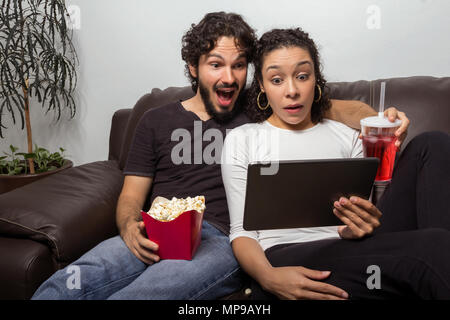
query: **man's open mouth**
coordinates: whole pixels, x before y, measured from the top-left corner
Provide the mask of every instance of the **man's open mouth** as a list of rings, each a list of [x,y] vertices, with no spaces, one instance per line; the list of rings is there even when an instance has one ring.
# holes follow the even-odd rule
[[[220,106],[225,107],[226,107],[230,106],[233,100],[234,95],[237,90],[234,88],[219,88],[221,89],[216,89],[217,98]]]

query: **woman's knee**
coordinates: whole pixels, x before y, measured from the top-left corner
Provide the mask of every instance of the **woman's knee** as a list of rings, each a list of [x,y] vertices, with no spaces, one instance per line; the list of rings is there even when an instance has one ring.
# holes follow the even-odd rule
[[[446,229],[442,228],[429,228],[427,229],[423,229],[426,239],[432,244],[439,248],[441,244],[442,245],[450,245],[450,231]]]
[[[440,151],[445,150],[450,150],[450,135],[446,133],[439,131],[429,131],[420,134],[416,136],[408,143],[407,148],[414,148],[419,149],[428,148],[435,149]]]
[[[416,248],[422,249],[424,254],[436,254],[439,256],[445,252],[449,252],[450,248],[450,231],[442,228],[427,228],[427,229],[416,230],[417,237],[415,237],[415,241],[411,241],[411,247]]]

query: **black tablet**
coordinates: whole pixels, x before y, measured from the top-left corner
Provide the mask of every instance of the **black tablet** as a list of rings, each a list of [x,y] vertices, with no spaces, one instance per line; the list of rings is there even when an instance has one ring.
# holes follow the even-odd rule
[[[268,164],[260,163],[253,163],[248,166],[247,183],[243,226],[245,230],[261,230],[291,228],[303,228],[344,225],[332,212],[334,202],[342,196],[348,197],[355,195],[365,199],[369,199],[379,162],[378,158],[352,158],[345,159],[306,160],[298,161],[281,161]]]

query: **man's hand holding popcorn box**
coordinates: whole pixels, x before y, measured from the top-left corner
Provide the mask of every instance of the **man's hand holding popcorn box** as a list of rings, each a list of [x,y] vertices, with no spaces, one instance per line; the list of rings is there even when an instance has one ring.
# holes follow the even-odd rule
[[[149,211],[141,211],[145,226],[148,238],[159,245],[158,256],[162,259],[171,259],[192,260],[199,245],[201,240],[201,229],[203,217],[203,213],[205,209],[205,200],[204,196],[197,196],[193,198],[189,197],[185,199],[178,199],[174,197],[170,200],[162,197],[155,198]]]

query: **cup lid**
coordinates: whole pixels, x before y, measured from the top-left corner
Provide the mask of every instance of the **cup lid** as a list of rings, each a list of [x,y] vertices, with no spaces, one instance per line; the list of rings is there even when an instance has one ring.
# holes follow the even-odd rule
[[[393,122],[389,121],[387,117],[381,116],[371,116],[373,117],[368,117],[360,120],[361,127],[362,126],[374,127],[381,128],[391,128],[398,127],[402,124],[401,120],[397,119]]]

